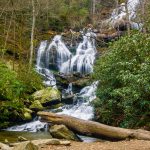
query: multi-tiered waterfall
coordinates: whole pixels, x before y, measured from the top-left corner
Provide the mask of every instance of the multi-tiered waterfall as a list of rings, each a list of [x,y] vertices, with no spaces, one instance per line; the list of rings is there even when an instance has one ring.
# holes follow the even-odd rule
[[[93,70],[93,66],[95,58],[96,51],[95,42],[96,35],[92,32],[88,32],[87,34],[83,35],[83,42],[80,43],[76,51],[76,54],[69,59],[61,65],[60,72],[65,73],[63,74],[68,74],[76,72],[84,74],[88,74],[92,72]]]
[[[60,35],[56,35],[50,44],[48,41],[42,41],[38,49],[37,55],[37,59],[36,68],[39,73],[45,77],[44,83],[48,86],[55,86],[56,84],[56,80],[51,70],[53,68],[54,68],[65,75],[71,74],[77,72],[83,74],[88,74],[92,72],[93,70],[93,66],[95,58],[96,51],[95,40],[96,35],[93,32],[89,31],[84,35],[83,36],[83,42],[79,43],[75,54],[73,55],[62,40],[62,38]],[[90,104],[91,101],[96,98],[96,90],[98,83],[99,82],[95,82],[89,86],[85,87],[78,93],[74,93],[74,103],[70,105],[64,105],[64,106],[60,108],[58,108],[62,110],[61,114],[66,114],[87,120],[92,119],[93,115],[93,109],[91,105]],[[46,123],[42,123],[37,119],[36,118],[33,122],[27,123],[20,126],[14,126],[10,128],[7,129],[10,131],[25,131],[36,132],[41,129],[46,127]],[[64,90],[67,94],[73,94],[72,88],[73,89],[72,83],[68,84],[68,89]]]
[[[62,38],[60,35],[56,35],[53,39],[51,43],[50,43],[47,41],[42,41],[39,47],[37,55],[37,70],[41,73],[45,74],[45,69],[47,73],[47,69],[49,70],[53,68],[64,74],[71,74],[76,72],[84,74],[88,74],[92,72],[93,70],[93,66],[95,58],[96,51],[95,42],[96,35],[92,32],[90,31],[84,35],[83,36],[83,41],[80,43],[79,44],[76,50],[76,54],[74,55],[72,54],[66,46],[64,42],[63,43]],[[49,71],[50,77],[53,81],[53,77]]]

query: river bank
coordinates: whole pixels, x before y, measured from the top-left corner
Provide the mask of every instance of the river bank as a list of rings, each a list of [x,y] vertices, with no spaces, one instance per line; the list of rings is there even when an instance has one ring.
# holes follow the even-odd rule
[[[52,145],[44,146],[44,147],[40,149],[43,150],[61,150],[59,149],[64,150],[150,150],[150,143],[149,141],[137,140],[132,140],[130,141],[111,142],[97,142],[89,143],[77,142],[73,142],[72,141],[71,146],[56,146]]]

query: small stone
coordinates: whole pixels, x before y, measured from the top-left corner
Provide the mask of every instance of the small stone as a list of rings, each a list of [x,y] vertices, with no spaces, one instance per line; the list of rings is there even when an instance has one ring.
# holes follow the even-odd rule
[[[30,109],[37,111],[42,110],[43,110],[43,107],[39,100],[36,100],[31,104]]]
[[[39,147],[35,145],[31,142],[23,142],[15,146],[12,150],[39,150]]]
[[[9,143],[8,139],[5,139],[4,142],[5,144],[9,144]]]
[[[29,141],[27,139],[21,136],[19,136],[18,139],[19,142],[25,141]]]

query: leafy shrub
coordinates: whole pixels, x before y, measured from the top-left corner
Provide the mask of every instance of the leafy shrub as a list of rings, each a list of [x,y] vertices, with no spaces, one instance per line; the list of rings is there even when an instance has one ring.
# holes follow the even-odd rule
[[[150,118],[150,40],[149,36],[141,33],[137,33],[128,37],[124,37],[110,45],[108,52],[103,55],[96,63],[95,70],[93,76],[95,80],[100,80],[100,84],[97,91],[97,95],[98,99],[94,102],[96,116],[99,121],[105,123],[112,125],[124,127],[132,127],[148,125],[150,121],[148,118]]]
[[[22,63],[20,67],[17,71],[17,78],[22,82],[25,87],[25,94],[30,94],[34,92],[43,88],[43,84],[41,76],[34,70],[36,69],[31,69],[29,73],[29,68],[28,70],[29,66],[27,65],[23,65]]]
[[[5,100],[19,99],[22,95],[25,89],[25,87],[17,78],[17,74],[13,71],[12,71],[4,64],[0,62],[0,98],[1,100],[5,99],[3,100],[7,99]]]
[[[0,115],[0,128],[4,128],[10,125],[23,120],[22,118],[23,114],[23,108],[27,107],[26,106],[30,101],[28,100],[30,96],[30,94],[37,90],[41,89],[43,86],[42,81],[39,75],[33,70],[32,69],[29,73],[27,66],[23,65],[22,64],[19,68],[18,66],[17,72],[10,70],[4,63],[0,62]]]

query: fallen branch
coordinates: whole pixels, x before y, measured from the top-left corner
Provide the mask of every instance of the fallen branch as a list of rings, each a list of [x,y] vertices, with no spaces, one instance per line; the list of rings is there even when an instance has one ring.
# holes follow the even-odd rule
[[[41,118],[41,121],[56,124],[63,124],[65,125],[72,130],[73,130],[80,134],[95,137],[102,137],[119,140],[130,139],[148,140],[150,140],[150,132],[148,131],[143,130],[139,129],[138,130],[130,129],[124,129],[122,128],[109,126],[107,125],[92,121],[88,121],[65,115],[53,114],[55,113],[47,112],[38,112],[38,114]]]

